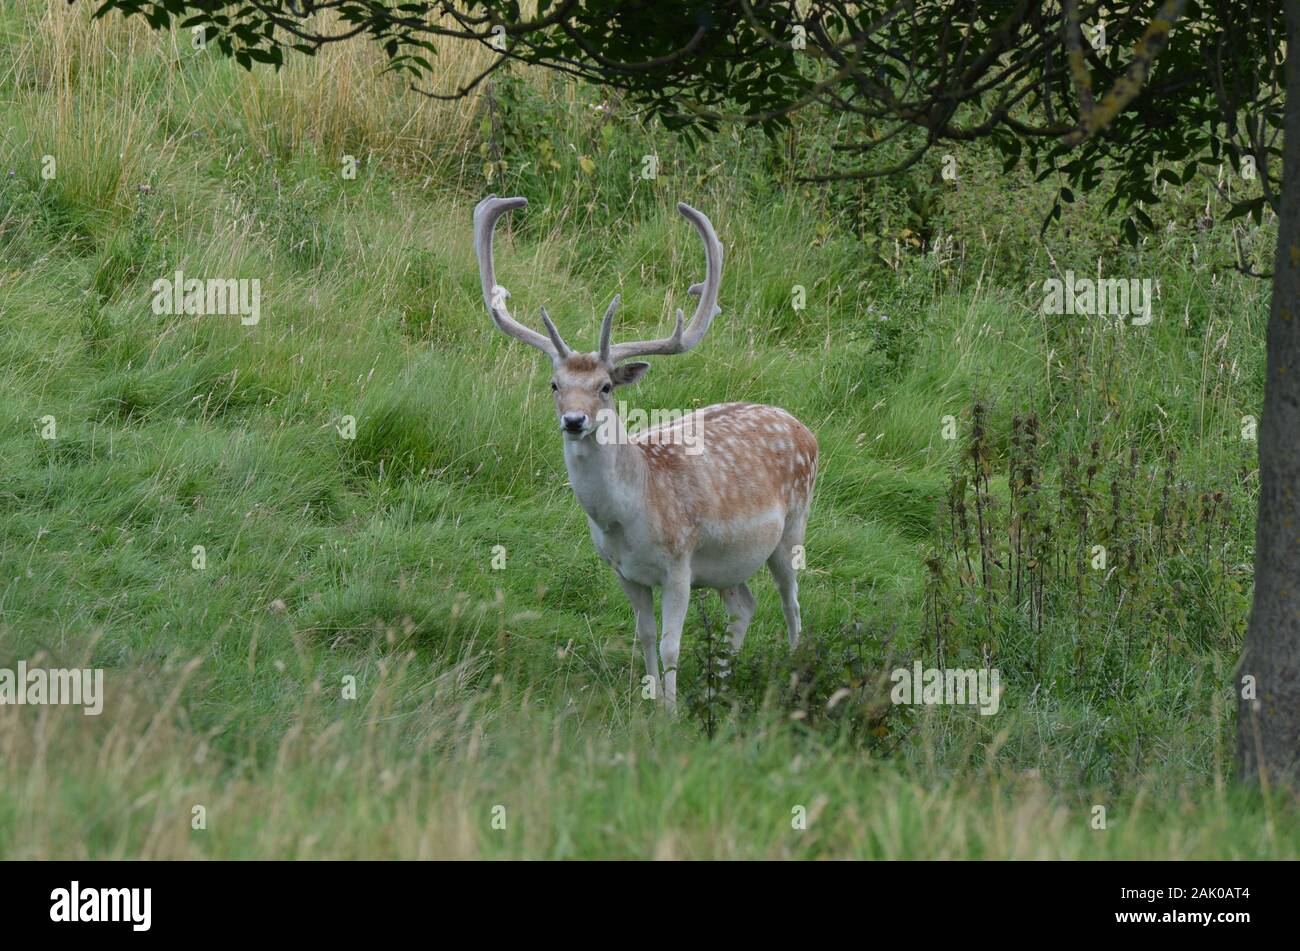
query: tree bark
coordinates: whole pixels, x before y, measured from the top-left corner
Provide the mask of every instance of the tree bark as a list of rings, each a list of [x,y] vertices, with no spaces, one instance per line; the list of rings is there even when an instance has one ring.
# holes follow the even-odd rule
[[[1300,48],[1300,0],[1286,0],[1288,46],[1284,134],[1284,175],[1270,312],[1266,341],[1266,380],[1259,434],[1260,493],[1256,529],[1253,606],[1238,672],[1238,771],[1242,779],[1300,786],[1300,56],[1289,55]]]

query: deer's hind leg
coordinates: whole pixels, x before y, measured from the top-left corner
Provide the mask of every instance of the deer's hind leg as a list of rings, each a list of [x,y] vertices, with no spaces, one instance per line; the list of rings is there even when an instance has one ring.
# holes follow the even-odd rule
[[[794,650],[798,645],[801,633],[801,617],[798,596],[797,570],[804,565],[803,543],[808,511],[806,507],[790,514],[781,540],[767,562],[780,594],[790,649]]]
[[[755,610],[755,600],[747,584],[743,583],[736,586],[718,589],[726,611],[729,616],[728,631],[730,635],[730,647],[729,656],[722,658],[719,665],[723,676],[728,675],[730,657],[739,653]]]

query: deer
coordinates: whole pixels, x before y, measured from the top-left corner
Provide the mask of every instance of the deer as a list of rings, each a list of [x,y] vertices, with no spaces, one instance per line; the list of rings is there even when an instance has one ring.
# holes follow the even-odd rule
[[[613,391],[639,382],[651,366],[639,357],[678,355],[697,347],[721,309],[717,304],[722,280],[723,248],[708,217],[683,202],[676,207],[704,240],[706,278],[687,290],[699,300],[688,325],[678,308],[674,333],[665,338],[612,344],[611,331],[620,296],[615,295],[603,317],[597,351],[581,353],[567,346],[543,305],[539,308],[545,335],[516,322],[508,309],[509,292],[496,281],[493,252],[494,226],[505,213],[527,205],[526,198],[487,196],[473,212],[475,244],[485,305],[498,330],[548,355],[553,366],[550,383],[570,486],[586,516],[596,551],[611,566],[631,606],[647,672],[646,691],[672,712],[677,704],[676,676],[682,635],[692,588],[716,588],[726,609],[730,658],[739,653],[756,607],[748,582],[766,563],[779,591],[790,650],[797,648],[802,630],[796,569],[803,567],[803,545],[818,465],[818,444],[812,432],[789,412],[777,407],[745,402],[709,405],[670,422],[629,433],[613,402]],[[661,635],[656,627],[654,588],[661,589]]]

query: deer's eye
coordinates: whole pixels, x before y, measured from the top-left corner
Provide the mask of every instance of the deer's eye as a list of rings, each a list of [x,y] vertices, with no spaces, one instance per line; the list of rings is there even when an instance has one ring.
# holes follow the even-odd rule
[[[607,382],[602,386],[600,391],[602,395],[608,395],[612,390],[612,384]]]
[[[551,389],[553,392],[558,391],[558,384],[553,380],[550,384]]]

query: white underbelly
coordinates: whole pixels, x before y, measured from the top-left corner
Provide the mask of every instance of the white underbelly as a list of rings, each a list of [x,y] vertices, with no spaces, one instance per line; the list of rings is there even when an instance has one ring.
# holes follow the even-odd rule
[[[784,531],[784,512],[775,509],[743,520],[722,524],[705,524],[700,527],[695,550],[685,555],[693,587],[725,588],[743,583],[760,570],[777,546]],[[620,528],[605,530],[589,519],[592,538],[599,553],[623,578],[646,586],[661,587],[666,579],[682,567],[678,559],[650,544],[648,540],[629,536]]]
[[[691,560],[692,584],[696,586],[718,588],[734,586],[745,582],[761,568],[777,546],[784,531],[784,512],[777,508],[740,520],[736,520],[723,524],[706,524],[701,527],[699,542]]]

